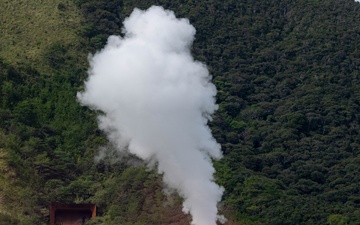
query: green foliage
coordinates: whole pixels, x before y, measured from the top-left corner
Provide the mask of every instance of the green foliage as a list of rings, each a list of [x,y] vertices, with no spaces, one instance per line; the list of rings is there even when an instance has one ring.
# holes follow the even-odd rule
[[[360,94],[358,25],[360,5],[352,0],[330,1],[287,1],[183,1],[73,0],[78,9],[69,1],[53,1],[34,8],[42,17],[35,21],[29,16],[17,13],[4,19],[4,27],[9,35],[2,36],[0,73],[0,223],[13,224],[47,224],[48,207],[51,202],[95,202],[98,207],[98,218],[88,224],[189,224],[189,217],[182,215],[179,197],[175,195],[164,196],[160,177],[142,167],[130,167],[113,159],[94,163],[94,158],[100,146],[107,146],[105,137],[97,128],[95,115],[76,101],[76,91],[81,90],[86,74],[86,54],[101,49],[109,35],[121,33],[121,21],[131,13],[134,7],[145,9],[154,4],[173,10],[177,16],[188,18],[198,31],[192,51],[195,58],[207,64],[218,90],[217,101],[219,108],[210,125],[216,139],[221,143],[224,156],[220,161],[214,162],[216,169],[216,181],[225,188],[223,207],[233,213],[239,224],[360,224],[359,155],[360,148],[359,127]],[[34,2],[6,1],[4,13],[34,5]],[[23,32],[17,34],[14,25],[12,18],[16,19]],[[37,41],[32,40],[28,30],[34,31]],[[17,7],[9,11],[10,3]],[[33,24],[43,23],[41,29]],[[57,11],[43,18],[51,10]]]
[[[58,69],[59,69],[59,67],[63,66],[65,62],[65,57],[67,52],[67,48],[61,44],[60,43],[56,43],[51,46],[48,49],[44,56],[45,59],[48,60],[49,65]]]
[[[46,57],[53,68],[56,68],[57,72],[51,69],[46,75],[40,73],[35,69],[24,64],[13,66],[1,61],[0,80],[0,104],[1,125],[0,129],[1,139],[1,152],[5,157],[5,163],[1,162],[5,175],[0,181],[0,207],[0,212],[5,212],[17,221],[16,224],[46,224],[49,204],[53,202],[72,202],[76,201],[85,202],[93,193],[86,189],[94,182],[80,177],[86,170],[80,170],[77,164],[84,156],[86,149],[96,147],[92,140],[98,130],[96,128],[95,116],[81,107],[76,100],[76,92],[80,83],[79,74],[85,70],[82,63],[76,62],[68,49],[59,44],[54,44],[50,49]],[[98,141],[105,138],[99,134],[93,139]],[[76,63],[77,68],[73,68]]]
[[[79,63],[84,56],[86,58],[87,53],[81,52],[81,45],[79,41],[79,37],[76,33],[76,28],[81,25],[82,18],[81,13],[76,7],[72,0],[56,0],[43,2],[41,1],[28,1],[24,3],[22,0],[18,0],[8,1],[2,0],[0,9],[1,21],[0,28],[1,32],[0,57],[6,62],[14,66],[25,64],[30,65],[43,73],[49,73],[51,69],[44,61],[46,61],[43,56],[47,49],[54,44],[60,42],[67,47],[67,51],[73,56],[77,57]]]
[[[102,1],[94,0],[77,0],[76,3],[83,13],[84,18],[86,19],[86,23],[78,30],[79,34],[88,39],[90,43],[91,50],[94,51],[99,49],[103,47],[109,35],[120,34],[121,30],[120,28],[121,22],[119,19],[119,13],[123,3],[123,0]]]
[[[333,214],[329,216],[328,220],[328,224],[331,225],[347,225],[348,218],[339,214]]]
[[[8,215],[0,213],[0,225],[15,225],[19,224],[19,221],[15,219]]]

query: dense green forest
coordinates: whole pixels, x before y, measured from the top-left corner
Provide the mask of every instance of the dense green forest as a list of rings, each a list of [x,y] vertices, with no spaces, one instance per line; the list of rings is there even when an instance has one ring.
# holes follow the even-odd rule
[[[87,55],[103,48],[109,35],[121,35],[122,22],[135,8],[146,9],[152,5],[160,5],[175,12],[176,16],[188,18],[197,31],[192,51],[195,59],[207,63],[218,91],[217,100],[219,108],[210,124],[213,134],[222,147],[224,157],[215,163],[217,183],[226,189],[219,209],[229,220],[228,224],[328,224],[360,224],[360,41],[360,4],[351,0],[286,0],[266,1],[160,0],[61,0],[40,4],[32,3],[39,1],[0,0],[2,14],[0,26],[1,34],[0,57],[0,224],[47,224],[49,219],[49,206],[51,202],[97,203],[98,217],[89,224],[157,224],[189,224],[190,218],[181,212],[181,200],[177,195],[168,196],[164,194],[160,175],[148,170],[140,161],[132,156],[120,157],[97,127],[96,113],[79,105],[75,94],[83,88],[83,82],[87,75]],[[102,148],[109,149],[105,158],[99,161],[94,160]],[[31,9],[35,14],[21,15],[19,7]]]

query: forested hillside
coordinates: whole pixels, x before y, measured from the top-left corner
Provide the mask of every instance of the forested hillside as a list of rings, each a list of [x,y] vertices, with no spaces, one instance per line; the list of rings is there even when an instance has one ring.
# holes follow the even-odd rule
[[[1,9],[0,82],[0,224],[47,224],[49,217],[48,208],[51,202],[97,203],[99,217],[89,224],[189,224],[189,217],[181,213],[181,200],[177,195],[164,196],[160,175],[146,169],[138,159],[131,156],[119,156],[97,127],[96,114],[77,102],[76,93],[82,90],[87,68],[87,54],[100,49],[105,45],[108,36],[114,34],[121,35],[122,22],[135,8],[146,9],[152,5],[160,5],[175,12],[176,16],[188,18],[197,31],[192,52],[196,59],[207,64],[218,90],[217,99],[219,107],[210,126],[217,141],[221,144],[224,157],[216,163],[216,182],[226,189],[219,208],[229,219],[228,224],[354,224],[360,224],[360,42],[360,4],[351,0],[284,0],[268,1],[243,0],[211,1],[175,0],[171,1],[88,0],[32,1],[15,1],[0,0]],[[107,149],[105,158],[97,161],[98,151]]]

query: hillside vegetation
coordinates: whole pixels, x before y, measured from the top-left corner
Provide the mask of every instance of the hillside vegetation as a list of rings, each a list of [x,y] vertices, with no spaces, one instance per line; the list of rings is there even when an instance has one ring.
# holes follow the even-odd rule
[[[188,224],[189,217],[181,213],[181,199],[175,195],[164,195],[160,176],[146,169],[139,160],[131,156],[120,157],[107,142],[103,133],[97,129],[96,114],[80,106],[76,99],[76,92],[81,90],[86,74],[86,55],[103,47],[110,34],[121,34],[121,21],[129,15],[134,7],[145,9],[154,4],[173,10],[177,16],[188,18],[197,30],[196,38],[192,51],[195,58],[207,64],[218,89],[217,101],[220,106],[211,124],[213,134],[222,147],[224,158],[215,163],[217,182],[226,188],[220,209],[230,220],[229,224],[331,224],[360,224],[360,138],[359,134],[360,90],[360,4],[351,0],[333,0],[219,1],[82,0],[66,1],[1,1],[1,13],[0,88],[0,224],[48,224],[48,207],[51,202],[95,202],[98,206],[98,218],[90,224]],[[95,163],[94,159],[100,149],[107,149],[107,157]]]
[[[65,46],[66,50],[73,54],[68,54],[75,57],[76,51],[80,45],[80,41],[76,32],[82,20],[81,12],[77,9],[73,1],[69,0],[35,1],[19,0],[0,0],[0,33],[1,37],[0,50],[0,58],[2,58],[8,63],[12,65],[27,63],[33,67],[42,70],[45,74],[50,68],[45,68],[43,61],[44,57],[48,57],[50,49],[57,45]]]

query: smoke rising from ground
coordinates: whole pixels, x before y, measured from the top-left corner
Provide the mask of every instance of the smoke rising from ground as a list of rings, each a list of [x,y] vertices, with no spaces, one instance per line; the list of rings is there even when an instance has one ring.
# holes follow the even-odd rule
[[[165,10],[160,7],[154,6],[145,11],[135,9],[130,16],[124,22],[124,38],[110,35],[107,45],[99,52],[89,58],[90,64],[89,77],[85,84],[85,91],[78,94],[78,98],[82,105],[88,106],[93,109],[102,111],[103,115],[99,116],[99,127],[107,133],[109,138],[116,146],[119,151],[129,151],[151,164],[156,164],[159,173],[163,174],[163,179],[167,186],[175,190],[184,198],[183,211],[192,215],[192,225],[216,225],[216,221],[224,218],[218,215],[217,203],[221,200],[223,190],[213,180],[214,169],[211,162],[211,158],[218,159],[222,157],[220,147],[213,137],[207,123],[211,116],[217,108],[214,98],[216,94],[216,87],[210,82],[211,78],[205,65],[193,60],[189,48],[194,40],[195,30],[187,19],[177,19],[173,12]]]

